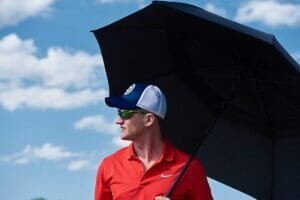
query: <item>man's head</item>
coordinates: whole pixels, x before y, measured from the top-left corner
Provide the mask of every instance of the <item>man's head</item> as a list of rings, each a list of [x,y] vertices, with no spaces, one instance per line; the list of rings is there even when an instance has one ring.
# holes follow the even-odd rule
[[[136,110],[141,109],[149,112],[154,114],[162,119],[164,119],[166,114],[167,109],[167,105],[165,97],[161,90],[156,86],[155,85],[140,83],[136,83],[134,84],[133,84],[127,89],[123,95],[119,96],[113,96],[105,98],[105,101],[108,106],[117,108],[123,110]]]
[[[122,139],[134,141],[141,137],[147,132],[156,132],[160,135],[160,127],[162,119],[165,117],[167,106],[165,97],[161,90],[156,86],[149,84],[145,84],[137,83],[132,85],[127,89],[123,95],[119,96],[108,97],[104,100],[108,106],[117,108],[119,117],[116,118],[116,124],[120,125],[122,131],[121,136]]]

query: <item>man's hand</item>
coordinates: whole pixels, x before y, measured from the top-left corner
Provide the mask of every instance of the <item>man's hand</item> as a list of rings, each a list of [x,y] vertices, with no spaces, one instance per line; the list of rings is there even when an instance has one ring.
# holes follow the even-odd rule
[[[156,195],[155,200],[170,200],[170,198],[162,196],[157,196]]]

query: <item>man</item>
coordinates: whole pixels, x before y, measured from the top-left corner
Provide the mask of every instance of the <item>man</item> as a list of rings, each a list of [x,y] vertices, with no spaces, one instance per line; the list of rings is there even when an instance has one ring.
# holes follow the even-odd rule
[[[95,200],[153,200],[168,199],[164,197],[168,190],[187,161],[189,156],[181,151],[173,147],[167,140],[162,137],[160,126],[162,121],[166,116],[167,105],[165,97],[161,90],[156,85],[136,83],[130,86],[123,95],[119,96],[108,97],[104,100],[108,106],[117,108],[119,116],[116,119],[116,123],[121,127],[121,139],[132,141],[130,145],[105,158],[99,167],[96,180],[95,191]],[[199,161],[194,159],[178,184],[171,197],[172,200],[211,200],[212,198],[210,190],[204,170]]]

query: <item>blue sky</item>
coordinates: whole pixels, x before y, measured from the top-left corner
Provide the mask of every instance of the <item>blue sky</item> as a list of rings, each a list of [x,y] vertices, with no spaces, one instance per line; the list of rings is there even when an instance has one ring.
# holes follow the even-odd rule
[[[29,200],[35,197],[43,196],[49,200],[93,200],[94,180],[97,166],[103,158],[125,144],[118,137],[119,128],[113,123],[117,112],[106,107],[103,102],[103,98],[108,95],[108,86],[98,45],[94,37],[89,31],[105,25],[123,17],[151,3],[147,0],[41,0],[37,1],[25,0],[0,0],[0,7],[0,186],[0,199],[7,200]],[[181,2],[191,3],[232,20],[274,35],[299,64],[300,61],[300,0],[238,0],[234,1],[220,0],[207,1],[203,0],[182,0]],[[244,200],[253,199],[215,181],[209,180],[215,199]]]

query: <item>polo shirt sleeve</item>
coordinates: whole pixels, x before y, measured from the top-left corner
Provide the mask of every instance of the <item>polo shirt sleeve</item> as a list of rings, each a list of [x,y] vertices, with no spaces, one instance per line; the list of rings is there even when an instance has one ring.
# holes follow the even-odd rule
[[[110,179],[109,175],[106,171],[105,162],[105,160],[104,160],[99,167],[98,170],[96,178],[95,191],[94,196],[94,200],[111,200],[113,199],[111,190],[110,189]]]
[[[190,186],[188,192],[189,199],[198,200],[211,200],[213,199],[209,185],[207,179],[205,171],[199,160],[195,159],[194,159],[191,164],[189,168],[186,172],[187,173],[185,177],[186,179],[190,184]]]

